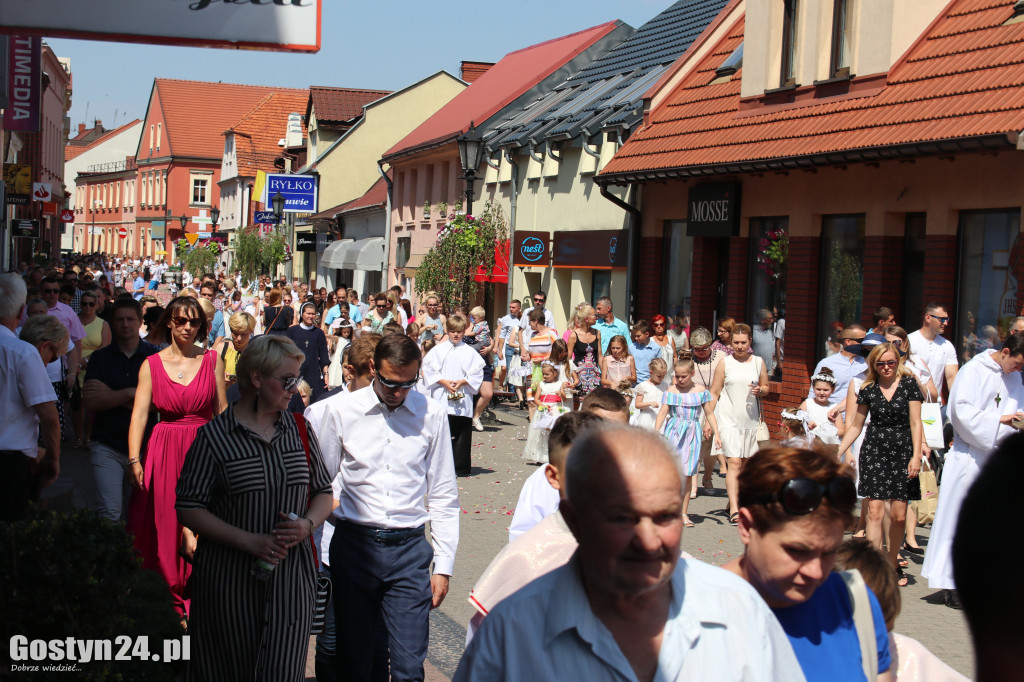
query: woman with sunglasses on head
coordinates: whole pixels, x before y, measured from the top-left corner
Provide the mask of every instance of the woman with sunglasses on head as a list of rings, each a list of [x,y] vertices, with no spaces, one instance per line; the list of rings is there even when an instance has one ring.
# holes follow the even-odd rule
[[[870,590],[865,590],[873,627],[865,648],[878,654],[875,660],[864,661],[853,611],[851,593],[842,575],[832,572],[837,551],[843,542],[844,530],[852,522],[856,491],[850,467],[823,453],[793,448],[768,448],[748,459],[738,479],[739,533],[745,546],[744,555],[722,566],[748,581],[768,604],[788,636],[808,682],[891,681],[888,635],[880,604]],[[876,671],[877,678],[868,681],[867,669]]]
[[[323,461],[315,433],[296,415],[288,414],[289,404],[299,389],[304,353],[286,336],[265,336],[253,340],[241,354],[236,368],[241,398],[199,429],[187,454],[176,490],[178,519],[202,536],[192,577],[191,657],[185,679],[302,681],[315,608],[317,568],[311,536],[332,510],[331,480]]]
[[[890,502],[891,521],[888,542],[888,553],[901,587],[908,583],[907,577],[898,563],[898,553],[905,530],[907,504],[911,490],[911,480],[916,481],[921,467],[922,443],[921,403],[923,399],[918,382],[904,364],[898,344],[880,343],[868,355],[866,377],[857,394],[857,411],[846,419],[847,426],[838,450],[839,458],[843,457],[860,434],[866,418],[870,413],[870,420],[859,455],[859,494],[864,497],[867,507],[866,535],[876,548],[883,550],[882,524],[886,501]]]
[[[208,330],[207,318],[197,300],[182,295],[169,303],[155,327],[168,330],[169,346],[146,360],[141,366],[129,430],[129,463],[130,478],[136,490],[129,507],[127,527],[143,560],[143,568],[159,571],[170,588],[176,609],[184,622],[188,615],[189,601],[185,594],[196,537],[178,523],[175,508],[175,488],[188,450],[198,429],[227,407],[224,363],[215,350],[205,350],[195,344],[197,338],[205,338]],[[160,420],[150,434],[143,458],[143,443],[151,407],[158,411]]]

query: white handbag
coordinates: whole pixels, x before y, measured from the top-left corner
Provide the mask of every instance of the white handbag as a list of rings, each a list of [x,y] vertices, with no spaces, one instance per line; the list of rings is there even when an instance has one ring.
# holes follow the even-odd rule
[[[936,402],[925,402],[921,404],[921,417],[924,433],[925,441],[929,448],[933,450],[944,450],[947,446],[943,437],[943,425],[940,405]]]

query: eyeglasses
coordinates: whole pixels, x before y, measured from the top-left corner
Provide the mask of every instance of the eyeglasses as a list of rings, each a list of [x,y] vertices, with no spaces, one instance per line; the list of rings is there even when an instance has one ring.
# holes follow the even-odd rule
[[[851,511],[856,501],[856,490],[853,479],[841,475],[833,477],[825,485],[809,478],[797,478],[787,481],[777,493],[759,496],[753,499],[752,504],[769,504],[779,502],[788,515],[806,515],[816,510],[820,505],[823,498],[827,497],[833,506],[842,511]]]
[[[655,328],[663,328],[666,326],[665,323],[654,323],[653,326]]]
[[[942,324],[944,324],[948,323],[949,317],[947,316],[941,316],[931,315],[929,316],[938,321]]]
[[[94,302],[90,302],[82,301],[81,304],[82,307],[95,307],[97,304]]]
[[[858,344],[863,342],[865,338],[866,337],[845,337],[843,340]]]
[[[301,376],[279,377],[272,375],[267,375],[281,382],[283,390],[288,391],[295,390],[302,379]]]
[[[179,327],[190,326],[198,328],[201,324],[201,320],[198,318],[192,318],[181,316],[173,316],[171,319],[172,323]]]
[[[374,305],[376,306],[374,307],[381,308],[387,307],[387,303],[379,303]]]
[[[534,297],[533,300],[535,302],[543,303],[545,302],[545,298],[541,297]]]
[[[378,372],[377,379],[381,385],[389,389],[412,389],[417,383],[418,379],[410,380],[412,381],[401,382],[385,378]]]
[[[893,360],[883,361],[879,360],[881,361],[876,361],[875,366],[880,369],[883,368],[896,367],[899,361]]]

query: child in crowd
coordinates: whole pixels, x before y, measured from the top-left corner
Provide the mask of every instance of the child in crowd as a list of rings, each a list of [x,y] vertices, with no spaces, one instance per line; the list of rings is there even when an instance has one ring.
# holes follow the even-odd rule
[[[680,459],[683,477],[683,518],[685,526],[690,527],[694,525],[687,515],[693,477],[699,466],[702,439],[714,435],[714,447],[721,447],[718,426],[714,413],[714,399],[709,391],[694,384],[693,379],[695,368],[692,358],[678,359],[674,364],[673,383],[663,395],[655,426],[668,440]],[[703,426],[701,416],[702,412],[705,419]]]
[[[819,373],[812,377],[811,381],[814,394],[814,400],[805,400],[799,408],[807,413],[807,423],[810,435],[820,441],[818,447],[835,454],[840,440],[840,436],[835,423],[829,420],[828,413],[831,408],[830,398],[836,387],[837,382],[831,369],[825,367]]]
[[[632,343],[628,346],[628,352],[633,358],[636,377],[633,381],[634,384],[646,381],[649,377],[648,369],[650,361],[661,354],[661,346],[652,340],[652,331],[649,323],[645,320],[639,320],[633,326],[631,330]]]
[[[602,377],[601,382],[602,387],[610,388],[619,392],[629,399],[632,395],[632,388],[637,379],[634,358],[628,353],[628,343],[623,335],[615,335],[609,340],[608,353],[602,357],[601,364]]]
[[[808,422],[808,413],[800,408],[791,407],[782,409],[780,425],[782,438],[781,443],[782,447],[791,447],[805,449],[813,449],[813,437],[810,433],[810,428]]]
[[[527,399],[535,402],[536,408],[532,419],[522,457],[530,463],[544,464],[548,463],[548,436],[557,417],[568,411],[564,404],[567,395],[565,382],[561,379],[560,368],[549,360],[541,363],[541,381],[533,383],[527,391]]]
[[[329,388],[334,388],[348,382],[344,375],[344,355],[346,350],[351,344],[355,327],[347,320],[336,330],[337,336],[330,337],[334,344],[334,350],[331,356],[331,360],[328,373],[328,380]]]
[[[567,392],[574,388],[578,383],[578,375],[569,359],[567,344],[564,340],[559,339],[553,342],[551,352],[549,356],[549,361],[557,367],[559,374],[559,381],[566,385]]]
[[[311,386],[304,380],[300,380],[296,387],[299,395],[300,395],[304,408],[309,406],[311,398]]]
[[[418,323],[414,322],[410,322],[406,328],[406,334],[415,341],[421,346],[419,337],[422,333],[422,328]]]
[[[643,428],[654,430],[656,425],[658,413],[662,403],[662,398],[666,389],[665,380],[668,367],[666,362],[659,356],[649,362],[649,376],[648,380],[638,383],[634,403],[635,413],[632,419],[634,425]]]

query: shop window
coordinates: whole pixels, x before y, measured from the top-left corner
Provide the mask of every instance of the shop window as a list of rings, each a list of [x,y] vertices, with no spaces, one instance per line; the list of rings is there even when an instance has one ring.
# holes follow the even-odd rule
[[[694,238],[687,235],[687,220],[671,220],[665,222],[663,236],[664,251],[663,262],[663,297],[661,309],[666,315],[677,316],[690,314],[692,260],[693,256]]]
[[[830,78],[843,78],[850,76],[851,57],[853,40],[852,29],[852,0],[833,0],[833,16]]]
[[[827,337],[834,323],[849,324],[861,321],[863,290],[863,258],[865,231],[865,216],[861,214],[848,215],[830,215],[822,217],[822,239],[821,278],[818,325],[818,344],[819,354],[824,356]]]
[[[901,304],[897,322],[909,331],[917,328],[922,320],[924,300],[924,289],[923,284],[926,259],[926,213],[906,213],[903,261],[903,280]]]
[[[611,270],[594,270],[592,273],[591,292],[591,296],[589,300],[592,306],[600,297],[611,296]]]
[[[961,362],[965,362],[975,355],[985,350],[999,347],[1006,336],[1009,326],[1019,311],[1017,299],[1017,282],[1024,260],[1019,252],[1020,208],[1002,210],[961,212],[959,224],[960,252],[958,298],[955,309],[950,312],[956,321],[955,337]]]
[[[798,0],[783,0],[783,16],[781,62],[780,87],[790,87],[796,84],[795,70],[796,66],[797,36],[798,31],[797,20],[797,14]]]
[[[397,268],[403,268],[407,265],[410,256],[411,242],[411,237],[399,237],[396,244],[395,263]]]
[[[757,321],[757,310],[766,309],[778,313],[780,319],[784,318],[789,244],[788,216],[750,218],[750,227],[747,305],[748,318],[753,321]]]

